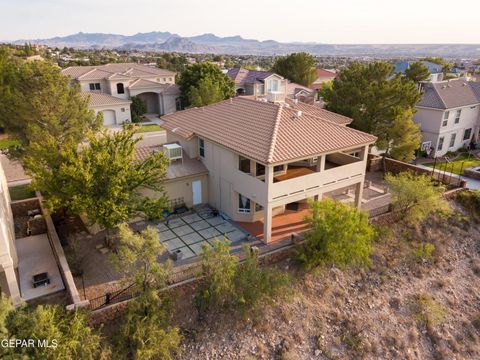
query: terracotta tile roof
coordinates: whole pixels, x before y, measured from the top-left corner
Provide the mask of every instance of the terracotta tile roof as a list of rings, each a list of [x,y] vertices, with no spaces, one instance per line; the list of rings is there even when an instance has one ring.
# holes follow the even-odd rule
[[[167,70],[134,63],[113,63],[111,64],[92,66],[73,66],[62,70],[63,74],[71,77],[77,79],[88,73],[92,72],[92,70],[96,70],[99,72],[92,73],[87,79],[96,79],[111,78],[111,76],[117,74],[122,77],[142,77],[165,76],[173,77],[177,73]],[[93,77],[94,75],[99,77]]]
[[[345,125],[349,124],[353,121],[351,118],[326,110],[321,108],[317,106],[312,105],[301,102],[300,101],[296,102],[293,100],[287,98],[286,102],[289,106],[295,110],[299,110],[304,112],[312,116],[318,117],[318,118],[336,123],[341,125]]]
[[[338,75],[334,72],[329,70],[319,68],[315,71],[317,71],[317,77],[335,78]]]
[[[421,107],[427,107],[439,109],[446,109],[477,104],[480,104],[480,97],[476,90],[478,86],[473,82],[469,82],[462,79],[446,81],[425,84],[423,97],[417,105]]]
[[[89,105],[93,107],[100,106],[114,105],[129,104],[132,102],[129,100],[119,98],[106,94],[102,93],[84,92],[79,94],[85,98],[89,98]]]
[[[135,89],[152,88],[156,88],[160,87],[162,88],[166,88],[170,85],[168,84],[162,84],[158,82],[153,81],[144,79],[136,79],[129,87],[129,89]]]
[[[276,163],[370,144],[376,141],[375,136],[355,130],[325,119],[316,117],[306,113],[298,114],[298,110],[276,104],[236,97],[225,101],[200,108],[190,109],[163,116],[164,124],[162,125],[165,129],[185,138],[199,136],[221,145],[245,156],[265,164]]]
[[[311,89],[307,87],[300,84],[295,83],[288,81],[287,86],[287,95],[295,95],[303,90],[309,93],[314,94],[314,91]]]

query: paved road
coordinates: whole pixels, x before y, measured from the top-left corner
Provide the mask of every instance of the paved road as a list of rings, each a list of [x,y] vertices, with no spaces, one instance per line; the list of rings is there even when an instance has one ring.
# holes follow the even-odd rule
[[[166,130],[161,130],[163,131],[144,133],[134,135],[137,137],[142,137],[142,140],[136,145],[139,146],[150,146],[161,145],[165,143],[166,141]]]
[[[456,174],[452,174],[449,172],[445,172],[441,171],[442,174],[445,174],[445,176],[459,177],[463,180],[467,182],[467,188],[472,189],[480,190],[480,180],[478,180],[463,176],[460,176]],[[431,168],[424,165],[419,164],[415,165],[418,167],[427,169],[432,170]]]

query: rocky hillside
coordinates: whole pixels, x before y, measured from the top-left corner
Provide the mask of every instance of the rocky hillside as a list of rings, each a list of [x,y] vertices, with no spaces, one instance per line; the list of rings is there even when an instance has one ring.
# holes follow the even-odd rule
[[[393,236],[385,238],[377,244],[371,269],[367,271],[341,271],[335,268],[305,274],[291,261],[278,265],[297,275],[292,297],[266,309],[264,316],[256,319],[240,319],[230,314],[213,314],[205,322],[199,323],[191,310],[187,310],[192,294],[182,294],[187,308],[178,310],[179,318],[185,337],[181,359],[345,359],[480,359],[480,225],[459,218],[451,220],[430,219],[421,229],[409,229],[393,223],[385,223],[393,232]],[[433,243],[435,247],[432,256],[422,260],[419,256],[418,247],[423,242]]]

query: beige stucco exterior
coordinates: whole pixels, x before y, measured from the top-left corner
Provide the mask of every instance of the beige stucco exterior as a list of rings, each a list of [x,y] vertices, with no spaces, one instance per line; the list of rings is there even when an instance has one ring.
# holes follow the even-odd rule
[[[10,205],[11,201],[6,178],[2,167],[0,165],[0,281],[1,291],[11,298],[14,305],[18,305],[21,301],[19,287],[17,277],[17,271],[18,263],[17,252],[15,246],[15,235],[12,211]]]
[[[270,240],[271,232],[272,216],[283,213],[286,204],[297,202],[316,197],[321,198],[324,193],[354,185],[356,189],[356,205],[360,206],[361,194],[365,176],[368,145],[353,149],[347,149],[343,152],[317,154],[306,159],[290,159],[285,165],[283,170],[274,172],[274,166],[283,164],[262,164],[265,168],[265,175],[256,174],[256,164],[255,160],[250,160],[251,173],[246,173],[239,170],[239,154],[207,139],[203,139],[204,143],[204,156],[199,156],[199,137],[185,139],[167,130],[167,142],[178,142],[191,158],[199,158],[208,170],[208,175],[203,179],[208,185],[208,196],[205,201],[235,221],[248,222],[264,220],[264,231],[266,242]],[[289,164],[312,167],[317,170],[309,174],[278,182],[274,182],[274,177],[286,172]],[[182,194],[187,199],[191,191],[188,187],[177,183],[173,188],[165,187],[170,197]],[[250,208],[247,212],[239,206],[240,194],[250,200]],[[329,169],[325,167],[326,162],[337,166]],[[348,154],[350,150],[355,150],[357,157]]]
[[[100,112],[103,113],[104,121],[105,126],[122,124],[126,122],[131,122],[131,118],[130,103],[123,104],[117,104],[98,106],[90,106],[94,111],[96,115]],[[113,114],[113,119],[114,123],[108,123],[109,119],[111,118],[111,114]]]

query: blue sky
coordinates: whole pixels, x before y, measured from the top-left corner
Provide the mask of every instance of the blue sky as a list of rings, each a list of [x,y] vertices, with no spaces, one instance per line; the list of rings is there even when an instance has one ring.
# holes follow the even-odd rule
[[[67,35],[78,32],[103,32],[130,35],[138,32],[169,31],[184,36],[212,33],[221,36],[241,35],[246,38],[328,43],[480,43],[480,0],[464,0],[458,3],[442,0],[404,0],[400,1],[380,0],[304,0],[300,1],[292,0],[168,0],[0,0],[0,40],[42,38]]]

